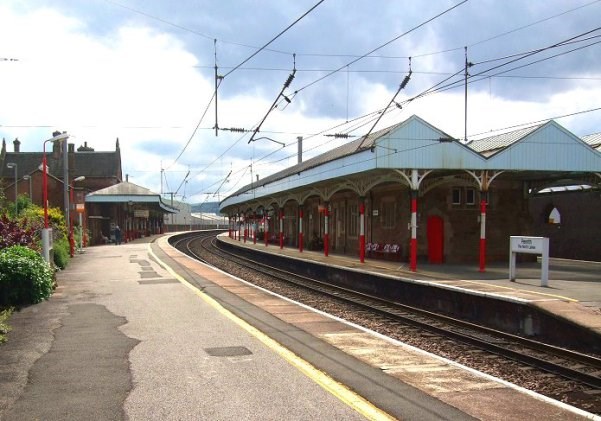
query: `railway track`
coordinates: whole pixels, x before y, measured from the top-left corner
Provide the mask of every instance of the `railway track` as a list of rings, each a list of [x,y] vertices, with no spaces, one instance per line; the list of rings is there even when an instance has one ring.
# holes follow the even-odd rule
[[[464,349],[458,353],[469,353],[469,359],[483,360],[486,365],[504,368],[500,371],[515,372],[520,379],[525,371],[530,371],[539,384],[545,384],[542,393],[594,413],[601,413],[601,358],[591,356],[455,319],[332,285],[326,282],[297,275],[232,253],[218,247],[214,233],[209,237],[204,236],[179,240],[174,246],[195,258],[229,271],[221,262],[226,262],[229,267],[237,265],[280,284],[284,284],[323,297],[345,306],[352,306],[356,324],[360,323],[371,329],[395,338],[410,336],[423,338],[430,342],[462,344]],[[377,326],[387,326],[386,331],[369,327],[368,320],[376,321]],[[580,393],[565,393],[569,389]],[[497,367],[493,374],[499,376]],[[508,381],[516,383],[509,375]],[[462,363],[467,365],[466,360],[462,357]]]

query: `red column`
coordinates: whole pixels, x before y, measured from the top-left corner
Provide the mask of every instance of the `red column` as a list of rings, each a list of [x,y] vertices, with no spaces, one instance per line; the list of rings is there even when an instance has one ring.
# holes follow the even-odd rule
[[[283,235],[283,227],[284,213],[283,209],[280,209],[279,214],[279,241],[280,249],[283,249],[284,240]]]
[[[480,263],[479,272],[485,272],[486,260],[486,215],[487,201],[486,192],[481,192],[480,213],[480,260],[479,258]]]
[[[232,238],[232,221],[231,217],[228,217],[228,234],[229,238]]]
[[[255,213],[253,216],[253,243],[256,244],[257,242],[257,230],[258,226],[257,221],[257,217]]]
[[[299,207],[299,252],[303,253],[303,211],[302,207]]]
[[[417,264],[417,194],[417,190],[411,190],[411,229],[410,252],[410,270],[415,272]]]
[[[365,206],[364,199],[360,197],[359,212],[360,215],[359,245],[360,262],[364,264],[365,258]]]
[[[329,254],[329,205],[326,201],[325,205],[324,214],[324,255],[327,257]]]

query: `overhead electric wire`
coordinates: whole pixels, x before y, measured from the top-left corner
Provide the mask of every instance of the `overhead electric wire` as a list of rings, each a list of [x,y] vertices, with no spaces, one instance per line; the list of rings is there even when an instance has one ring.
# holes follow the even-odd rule
[[[462,1],[414,27],[407,31],[401,34],[381,45],[371,50],[367,53],[347,63],[333,71],[332,71],[312,82],[298,89],[295,94],[319,82],[351,65],[373,53],[385,47],[403,37],[429,23],[460,6],[467,2],[469,0],[464,0]]]
[[[269,41],[248,57],[229,71],[223,76],[224,78],[228,76],[232,73],[250,60],[258,54],[268,46],[300,21],[326,0],[321,0],[312,7],[284,29]]]

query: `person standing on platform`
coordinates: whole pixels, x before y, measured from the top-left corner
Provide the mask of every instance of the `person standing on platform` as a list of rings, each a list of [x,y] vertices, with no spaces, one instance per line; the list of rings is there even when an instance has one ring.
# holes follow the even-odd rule
[[[116,245],[120,245],[121,243],[121,231],[119,226],[117,224],[115,227],[115,243]]]

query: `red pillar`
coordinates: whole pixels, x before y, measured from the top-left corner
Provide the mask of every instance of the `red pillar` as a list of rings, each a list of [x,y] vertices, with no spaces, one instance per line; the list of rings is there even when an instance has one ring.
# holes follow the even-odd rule
[[[326,201],[325,205],[324,214],[324,255],[327,257],[329,254],[329,205]]]
[[[303,211],[302,207],[299,207],[299,252],[302,253],[303,251]]]
[[[279,214],[279,241],[280,249],[283,249],[284,240],[283,233],[283,227],[284,213],[283,209],[280,209]]]
[[[257,242],[257,230],[258,226],[257,221],[257,217],[255,213],[253,216],[253,244],[256,244]]]
[[[359,244],[359,248],[360,262],[364,264],[365,258],[365,206],[364,199],[360,197],[359,211],[360,217]]]
[[[480,215],[480,257],[479,261],[480,265],[479,270],[481,272],[485,272],[486,262],[486,215],[487,201],[486,192],[481,192]]]
[[[411,229],[410,252],[410,270],[414,272],[416,271],[417,263],[417,194],[417,190],[411,190]]]

